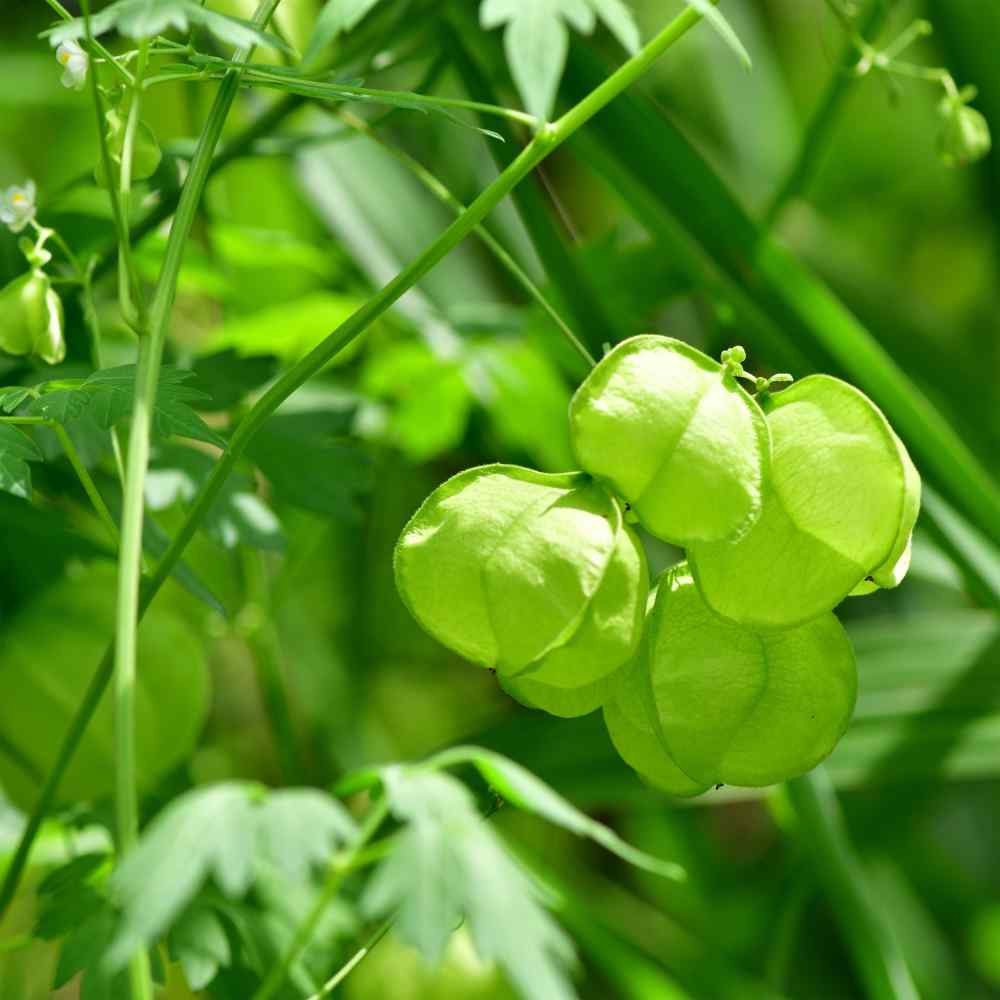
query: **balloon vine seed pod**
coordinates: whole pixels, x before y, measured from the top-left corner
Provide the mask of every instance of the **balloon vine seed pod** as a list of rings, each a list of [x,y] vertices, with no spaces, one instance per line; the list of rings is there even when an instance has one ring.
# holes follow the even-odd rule
[[[494,669],[505,678],[525,677],[558,688],[577,688],[597,681],[613,672],[632,655],[639,641],[648,582],[645,556],[636,535],[625,523],[619,503],[584,474],[545,474],[513,466],[493,465],[471,469],[452,478],[432,493],[405,527],[395,550],[395,573],[399,592],[419,623],[440,642],[474,663]]]
[[[766,401],[766,409],[772,444],[772,459],[760,516],[747,533],[736,541],[692,544],[687,551],[693,574],[709,607],[727,619],[761,628],[789,628],[828,612],[870,576],[878,585],[896,585],[905,571],[905,552],[919,508],[919,478],[898,438],[876,406],[856,388],[829,376],[814,374]]]
[[[641,765],[648,769],[655,744],[695,787],[722,784],[759,787],[783,781],[812,769],[831,752],[847,728],[855,704],[857,681],[853,651],[842,626],[832,614],[826,614],[792,630],[759,632],[722,620],[706,607],[685,563],[663,574],[647,622],[642,650],[631,673],[632,685],[616,697],[616,709],[629,723],[654,737],[641,758],[638,742],[624,745],[621,721],[611,712],[610,730]]]
[[[0,292],[0,349],[14,355],[34,354],[50,364],[57,364],[64,359],[66,350],[63,332],[63,311],[59,296],[52,287],[49,277],[39,267],[33,267],[30,271],[9,283]]]
[[[570,409],[571,441],[580,466],[628,503],[643,526],[653,535],[678,545],[734,539],[747,531],[759,515],[770,450],[767,426],[762,411],[736,380],[747,375],[741,367],[746,355],[741,347],[728,350],[721,365],[685,343],[662,336],[645,335],[621,343],[598,364],[573,397]]]

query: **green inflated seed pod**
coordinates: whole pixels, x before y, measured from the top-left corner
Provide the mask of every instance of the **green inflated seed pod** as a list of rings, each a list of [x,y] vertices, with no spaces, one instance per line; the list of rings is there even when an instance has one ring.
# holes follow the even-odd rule
[[[604,705],[614,691],[618,671],[606,677],[574,688],[559,687],[535,680],[531,674],[523,674],[515,678],[505,678],[499,675],[501,687],[515,700],[526,707],[543,711],[560,718],[575,718],[589,714]]]
[[[898,450],[903,461],[905,486],[903,513],[894,545],[887,560],[869,576],[871,580],[878,588],[892,589],[899,585],[905,577],[910,565],[913,532],[920,508],[921,496],[921,479],[904,445],[894,433]]]
[[[847,728],[855,704],[857,681],[854,653],[842,625],[829,613],[794,629],[760,632],[721,620],[705,605],[686,565],[682,564],[663,575],[646,629],[648,675],[657,735],[678,767],[695,782],[757,787],[778,783],[811,770],[831,752]]]
[[[772,461],[760,517],[744,536],[733,542],[695,544],[687,550],[693,574],[708,606],[727,619],[761,628],[788,628],[830,611],[873,573],[885,581],[897,577],[919,504],[919,477],[881,411],[857,389],[833,377],[819,375],[808,377],[773,397],[766,412],[772,440]]]
[[[148,179],[156,172],[162,159],[162,153],[155,135],[148,125],[141,121],[136,126],[133,144],[131,167],[131,178],[133,182]],[[110,158],[117,169],[121,168],[126,129],[126,123],[115,109],[106,114],[108,128],[106,133]],[[99,186],[106,187],[107,183],[103,160],[99,159],[94,171],[95,180]]]
[[[58,295],[52,287],[49,277],[40,269],[34,268],[0,289],[0,350],[16,355],[34,354],[50,364],[59,364],[65,357],[65,343],[63,335],[63,309]]]
[[[404,529],[396,548],[395,569],[398,590],[417,621],[437,640],[473,662],[512,678],[530,672],[536,680],[563,688],[580,687],[610,674],[632,655],[641,635],[641,613],[648,589],[645,562],[637,539],[625,524],[619,504],[587,476],[580,474],[551,475],[513,466],[493,465],[472,469],[455,476],[432,493]]]
[[[604,721],[613,744],[623,760],[651,785],[678,797],[693,797],[706,791],[709,786],[695,781],[682,771],[670,755],[659,737],[653,715],[652,689],[650,685],[649,652],[648,640],[645,636],[635,658],[614,676],[614,691],[603,706]]]
[[[758,515],[769,456],[768,428],[761,410],[737,382],[731,370],[684,343],[670,338],[646,335],[619,344],[594,369],[573,397],[570,409],[571,439],[580,466],[629,503],[643,526],[657,537],[680,545],[733,538],[746,531]]]

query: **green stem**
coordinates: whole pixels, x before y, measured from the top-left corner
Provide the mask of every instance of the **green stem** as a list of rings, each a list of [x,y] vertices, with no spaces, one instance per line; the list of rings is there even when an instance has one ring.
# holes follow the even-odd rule
[[[394,922],[391,918],[384,921],[371,935],[365,943],[323,986],[319,991],[311,996],[307,1000],[323,1000],[332,995],[334,991],[347,977],[371,952],[385,936],[391,928]]]
[[[474,231],[501,264],[553,322],[576,352],[592,367],[596,365],[596,360],[531,278],[502,245],[483,225],[478,225]],[[365,135],[378,144],[414,174],[423,185],[458,216],[466,211],[466,206],[433,174],[408,153],[381,138],[365,121],[348,112],[341,112],[339,117],[353,129]]]
[[[553,203],[540,176],[535,176],[513,190],[511,199],[517,215],[539,260],[550,287],[557,293],[563,307],[574,320],[574,326],[591,353],[598,353],[604,344],[618,342],[626,332],[617,317],[612,315],[604,298],[598,294],[576,255],[567,244],[565,225],[553,214]],[[462,5],[453,5],[451,11],[457,22],[453,25],[445,23],[444,41],[464,89],[479,101],[495,99],[495,95],[488,78],[468,49],[470,39],[476,36],[474,15]],[[518,142],[512,131],[499,122],[496,130],[506,139],[504,143],[488,142],[486,148],[500,172],[510,165]]]
[[[120,543],[118,528],[87,468],[83,463],[77,450],[70,436],[62,424],[55,422],[50,422],[51,427],[59,439],[60,443],[95,511],[107,530],[116,550]]]
[[[147,68],[149,43],[143,40],[140,44],[133,88],[123,138],[118,180],[120,210],[125,223],[119,241],[119,297],[125,317],[142,331],[145,324],[145,306],[141,284],[132,256],[131,236],[129,228],[133,158],[136,134],[140,120],[142,97],[142,82]],[[112,183],[109,175],[108,184]]]
[[[222,82],[199,139],[166,246],[164,261],[149,310],[147,335],[140,342],[124,489],[117,600],[116,635],[114,662],[115,689],[114,702],[116,760],[116,826],[120,856],[126,856],[138,840],[138,802],[135,745],[135,686],[141,574],[145,478],[149,460],[151,426],[163,351],[183,255],[224,123],[238,90],[240,70],[232,70]],[[129,962],[129,975],[134,1000],[148,1000],[153,993],[147,954],[139,948]],[[262,0],[253,18],[256,27],[265,27],[280,0]],[[238,51],[234,61],[241,62],[249,57],[248,51]]]
[[[98,371],[104,369],[103,340],[100,321],[93,295],[93,279],[97,264],[97,258],[92,258],[83,273],[81,298],[85,324],[89,327],[91,335],[91,359],[94,369]],[[114,426],[110,431],[112,450],[119,482],[123,487],[125,480],[125,471],[123,453],[118,428]]]
[[[543,130],[501,175],[411,264],[309,354],[275,382],[243,420],[188,511],[180,530],[143,588],[138,613],[143,614],[171,573],[249,442],[278,406],[343,348],[357,337],[474,229],[533,168],[638,77],[636,65],[648,66],[656,56],[663,53],[701,20],[700,16],[688,7],[636,56],[621,67],[608,81],[581,101],[587,113],[567,116]],[[116,650],[114,646],[104,656],[79,707],[27,825],[0,890],[0,916],[15,894],[33,839],[52,804],[65,771],[113,673]],[[208,172],[211,164],[199,164],[199,174]],[[194,160],[188,182],[196,175]],[[176,220],[171,235],[179,229]]]
[[[440,108],[463,110],[499,117],[527,126],[535,131],[546,124],[530,114],[498,105],[462,99],[438,97],[411,92],[374,89],[351,85],[310,80],[294,75],[243,64],[244,73],[242,84],[246,86],[258,85],[312,98],[340,101],[354,97],[366,101],[391,103],[401,102],[415,107]],[[214,65],[219,61],[212,57],[200,56],[193,59],[195,63]],[[213,70],[207,78],[215,78],[217,71]]]
[[[214,156],[209,171],[209,177],[238,159],[248,154],[257,140],[273,131],[281,122],[306,102],[304,98],[294,95],[276,103],[227,143]],[[134,244],[154,230],[177,210],[179,194],[166,194],[155,208],[131,229],[131,238]],[[104,274],[113,266],[118,254],[118,248],[117,243],[99,256],[94,269],[94,276],[99,277]]]
[[[330,870],[326,882],[308,913],[302,921],[283,955],[253,996],[252,1000],[270,1000],[283,986],[290,968],[310,942],[325,911],[337,896],[345,876],[350,869],[353,856],[363,848],[377,832],[388,815],[388,801],[383,797],[374,805],[351,848]]]
[[[898,943],[867,883],[864,871],[853,850],[832,784],[821,766],[806,775],[788,782],[786,786],[788,798],[797,819],[803,848],[812,858],[817,876],[825,888],[861,979],[871,1000],[919,1000],[919,996]]]
[[[138,276],[131,265],[128,220],[120,200],[120,194],[114,182],[115,173],[106,134],[106,115],[95,66],[88,74],[95,113],[101,163],[109,196],[115,232],[119,248],[120,271],[119,290],[121,310],[127,322],[132,323],[135,317],[132,299],[140,287]],[[89,0],[82,0],[81,7],[84,17],[87,42],[92,46],[94,42],[91,31]]]

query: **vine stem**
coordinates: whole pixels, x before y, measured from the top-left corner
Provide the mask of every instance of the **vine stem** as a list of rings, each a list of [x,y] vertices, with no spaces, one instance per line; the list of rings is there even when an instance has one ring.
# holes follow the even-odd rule
[[[275,382],[239,424],[226,450],[201,488],[177,535],[141,591],[136,617],[129,592],[126,610],[134,622],[144,613],[172,571],[254,435],[281,403],[367,328],[468,235],[540,162],[647,71],[654,61],[702,20],[702,15],[688,6],[642,49],[562,117],[539,131],[530,144],[426,250],[310,353]],[[19,841],[0,890],[0,915],[8,908],[24,870],[33,841],[54,800],[64,774],[114,672],[115,646],[108,650],[94,674]],[[182,209],[187,215],[188,227],[193,216],[193,181],[199,176],[201,185],[211,166],[210,150],[193,161],[168,244],[164,267],[178,268],[182,246],[175,245]],[[238,82],[233,76],[223,81],[219,95],[235,93]],[[151,318],[157,314],[160,288],[151,307]],[[269,0],[268,7],[276,6],[277,0]]]
[[[250,86],[257,85],[320,100],[344,101],[355,98],[366,101],[393,103],[399,101],[416,108],[465,110],[506,119],[524,125],[533,130],[543,127],[545,123],[537,117],[518,110],[479,101],[432,96],[420,93],[375,89],[352,85],[311,80],[243,63],[244,74],[243,85]],[[207,67],[215,67],[221,61],[214,57],[194,56],[191,60],[196,64],[203,64]],[[214,79],[219,70],[210,68],[205,79]]]
[[[71,438],[63,425],[52,420],[49,425],[58,438],[65,453],[97,515],[104,525],[116,550],[120,545],[120,539],[117,525],[80,456]]]
[[[95,66],[91,66],[88,74],[96,121],[100,160],[109,196],[116,239],[119,247],[119,294],[122,312],[127,322],[132,323],[134,319],[133,294],[139,290],[138,277],[129,268],[131,261],[129,251],[130,241],[128,221],[121,202],[118,189],[113,180],[115,173],[106,134],[106,113]],[[86,40],[89,48],[93,49],[96,44],[91,29],[89,0],[82,0],[81,7],[84,18]],[[67,18],[71,15],[57,4],[55,9]],[[129,73],[129,86],[133,80]]]
[[[484,225],[478,225],[474,231],[499,262],[554,323],[570,345],[590,367],[595,367],[596,360],[528,274]],[[339,116],[350,128],[374,141],[409,170],[437,198],[460,217],[467,208],[441,180],[407,152],[385,141],[367,122],[348,111],[340,111]]]
[[[787,797],[796,818],[804,850],[812,857],[816,873],[828,893],[842,933],[853,956],[857,970],[872,1000],[919,1000],[919,995],[897,940],[871,893],[861,864],[853,851],[832,783],[821,765],[808,774],[786,783]]]
[[[224,123],[238,90],[240,70],[234,69],[223,79],[200,136],[166,246],[164,262],[149,309],[147,333],[140,342],[124,489],[117,595],[114,670],[115,768],[115,806],[117,841],[120,857],[126,856],[138,839],[138,796],[135,741],[135,687],[140,594],[145,480],[149,460],[151,427],[163,351],[183,255]],[[146,950],[137,949],[129,961],[129,977],[133,1000],[151,1000],[152,982]],[[253,19],[255,27],[265,27],[280,0],[261,0]],[[242,63],[249,55],[248,50],[239,50],[234,59]]]
[[[391,918],[384,921],[370,936],[363,946],[357,950],[345,964],[323,985],[319,991],[311,996],[307,1000],[323,1000],[332,995],[333,991],[338,987],[371,952],[392,928],[394,920]]]

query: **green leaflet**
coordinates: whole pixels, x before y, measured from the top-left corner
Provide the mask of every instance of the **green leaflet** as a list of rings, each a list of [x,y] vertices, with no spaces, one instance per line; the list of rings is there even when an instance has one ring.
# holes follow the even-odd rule
[[[511,74],[528,111],[539,119],[547,119],[553,109],[569,46],[569,27],[580,33],[591,34],[599,17],[631,53],[638,49],[639,33],[629,10],[619,0],[483,0],[480,9],[480,23],[487,31],[505,25],[504,47]]]
[[[103,428],[109,430],[123,420],[131,416],[134,400],[136,365],[125,365],[94,372],[85,379],[47,382],[37,387],[38,395],[28,407],[26,413],[67,425],[86,415],[92,418]],[[164,366],[161,372],[153,414],[153,434],[158,437],[181,436],[224,447],[226,442],[199,417],[190,404],[199,402],[205,398],[203,393],[185,384],[192,376],[192,372]]]
[[[327,0],[317,20],[302,61],[306,65],[311,64],[322,51],[343,32],[348,32],[358,25],[371,10],[378,4],[381,0]]]
[[[237,900],[276,871],[282,876],[284,888],[304,882],[312,871],[327,863],[332,851],[356,837],[356,827],[341,803],[316,789],[282,789],[268,792],[247,783],[231,782],[196,788],[172,800],[144,830],[139,844],[112,876],[112,886],[121,914],[106,962],[110,969],[122,967],[135,947],[153,942],[178,919],[209,877],[225,897]],[[219,946],[211,948],[217,963],[224,957]]]
[[[445,483],[426,500],[403,531],[394,556],[397,587],[412,613],[431,635],[466,658],[511,677],[530,671],[535,678],[562,687],[580,686],[612,673],[631,655],[638,643],[647,585],[644,560],[634,535],[625,527],[618,503],[582,474],[549,475],[512,466],[494,465],[467,470]],[[547,658],[572,645],[566,656]]]
[[[16,427],[0,423],[0,491],[7,492],[30,501],[32,493],[31,471],[28,462],[35,461],[43,461],[43,456],[33,439]]]
[[[571,942],[539,903],[538,894],[522,869],[506,851],[494,830],[479,817],[472,794],[456,779],[446,774],[392,767],[381,772],[394,817],[404,824],[397,846],[371,877],[361,897],[361,909],[370,919],[394,916],[394,929],[400,939],[418,948],[429,962],[439,961],[455,928],[464,921],[480,959],[497,962],[525,1000],[572,1000],[574,993],[568,974],[575,960]]]
[[[639,336],[621,344],[601,361],[573,397],[570,410],[572,444],[581,467],[629,502],[644,527],[658,537],[681,545],[734,538],[747,530],[759,514],[770,451],[766,421],[758,406],[723,367],[689,345],[667,337]]]
[[[647,669],[656,733],[677,765],[696,782],[758,787],[778,783],[811,770],[830,753],[848,726],[855,702],[857,681],[854,655],[845,631],[835,617],[829,613],[795,629],[759,632],[720,620],[704,603],[685,563],[664,574],[647,625]]]
[[[889,583],[905,550],[919,502],[918,478],[904,450],[880,411],[859,390],[831,376],[815,375],[801,381],[772,398],[767,418],[772,440],[771,474],[760,517],[747,534],[734,542],[698,543],[689,548],[690,567],[705,600],[716,613],[749,626],[786,628],[806,621],[832,609],[868,576],[874,573]]]

